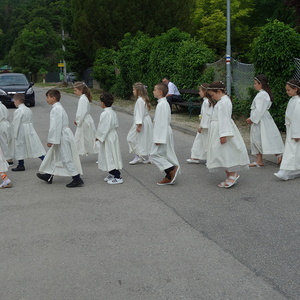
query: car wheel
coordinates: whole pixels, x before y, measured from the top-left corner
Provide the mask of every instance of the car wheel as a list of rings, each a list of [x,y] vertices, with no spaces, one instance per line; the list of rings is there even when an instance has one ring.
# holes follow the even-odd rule
[[[35,106],[35,100],[33,100],[30,102],[30,106],[33,107]]]

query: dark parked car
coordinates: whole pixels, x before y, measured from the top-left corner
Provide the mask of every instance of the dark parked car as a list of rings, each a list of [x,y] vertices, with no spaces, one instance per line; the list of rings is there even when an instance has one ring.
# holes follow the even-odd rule
[[[35,94],[33,88],[32,89],[33,83],[29,82],[25,75],[20,73],[2,73],[0,76],[0,100],[4,105],[9,106],[13,105],[13,99],[12,101],[13,96],[17,93],[23,93],[25,96],[25,104],[28,106],[35,106]]]
[[[67,75],[66,79],[67,77],[67,82],[72,82],[73,84],[76,80],[77,82],[78,74],[75,72],[71,72],[66,74]]]

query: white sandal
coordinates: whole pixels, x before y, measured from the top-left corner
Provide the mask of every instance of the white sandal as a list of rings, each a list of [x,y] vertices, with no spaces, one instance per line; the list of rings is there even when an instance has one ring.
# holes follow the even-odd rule
[[[233,186],[237,181],[240,177],[240,175],[236,173],[236,175],[234,176],[229,176],[228,179],[225,184],[225,188],[229,188]],[[233,180],[233,182],[232,182],[228,180]]]
[[[264,164],[261,165],[256,162],[253,162],[249,164],[249,167],[262,167],[263,165]]]

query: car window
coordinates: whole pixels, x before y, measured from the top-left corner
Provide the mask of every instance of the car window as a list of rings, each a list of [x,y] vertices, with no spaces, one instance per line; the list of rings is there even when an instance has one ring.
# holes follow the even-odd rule
[[[25,76],[19,75],[10,76],[6,75],[8,76],[0,76],[0,85],[28,85],[28,82]]]

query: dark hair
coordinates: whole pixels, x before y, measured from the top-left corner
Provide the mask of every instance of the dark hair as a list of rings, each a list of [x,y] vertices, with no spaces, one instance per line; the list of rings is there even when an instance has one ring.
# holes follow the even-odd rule
[[[24,103],[25,101],[25,95],[22,93],[16,93],[13,97],[14,100],[18,100],[19,102]]]
[[[262,89],[266,91],[269,95],[272,103],[274,99],[274,98],[270,87],[268,82],[268,78],[267,76],[263,74],[261,74],[257,75],[254,79],[255,80],[262,85]]]
[[[54,97],[58,103],[60,101],[61,97],[60,91],[56,89],[51,89],[47,91],[46,94],[47,98],[48,96],[50,97]]]
[[[164,84],[160,82],[161,83],[158,83],[154,86],[158,88],[158,90],[162,91],[162,96],[165,97],[167,95],[168,91],[168,87]]]
[[[106,107],[111,107],[114,101],[114,98],[112,94],[106,93],[104,93],[100,95],[100,101],[104,103]]]
[[[77,89],[83,93],[81,94],[85,94],[89,101],[90,102],[92,102],[92,95],[90,90],[88,86],[83,82],[75,82],[73,85],[73,87]]]
[[[300,96],[300,81],[299,81],[295,79],[291,79],[285,84],[288,85],[293,89],[297,89],[297,95]]]
[[[170,78],[167,76],[165,76],[161,79],[163,80],[164,79],[168,79],[166,80],[170,81]]]
[[[213,97],[209,94],[208,89],[209,85],[208,83],[204,83],[200,85],[199,89],[201,89],[204,93],[204,97],[208,98],[209,102],[209,106],[213,106],[217,103],[211,98]]]

